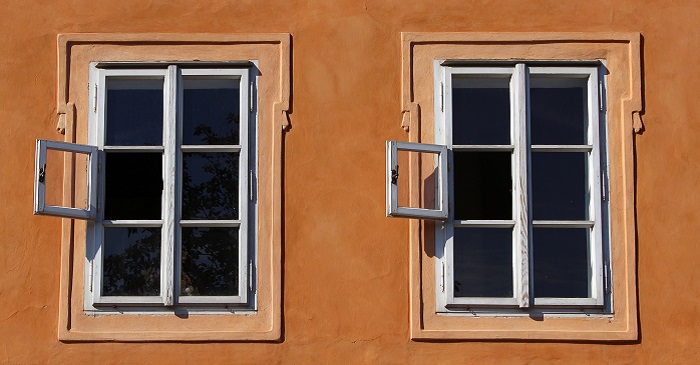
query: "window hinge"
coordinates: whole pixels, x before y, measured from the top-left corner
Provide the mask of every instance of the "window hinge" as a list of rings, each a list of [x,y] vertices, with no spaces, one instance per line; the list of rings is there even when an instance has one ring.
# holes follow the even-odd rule
[[[249,170],[249,197],[250,201],[253,201],[254,199],[254,180],[253,171],[251,170]]]
[[[93,290],[93,277],[94,267],[94,263],[91,262],[90,266],[89,281],[89,291],[92,292]]]
[[[440,111],[443,112],[444,112],[444,106],[445,102],[444,93],[444,85],[442,81],[440,84],[440,98],[441,102]]]
[[[603,201],[607,201],[608,197],[607,198],[608,179],[607,172],[604,168],[601,174],[601,187],[602,199]]]
[[[93,103],[93,112],[96,113],[97,101],[97,84],[94,85]]]
[[[443,263],[442,262],[441,280],[441,291],[444,292],[445,292],[445,264]]]
[[[599,111],[602,112],[604,111],[603,96],[603,90],[604,90],[602,81],[599,81],[599,94],[598,92],[599,99]]]
[[[249,86],[249,112],[253,113],[253,103],[254,97],[253,98],[254,89],[254,85],[252,81]]]
[[[610,293],[608,275],[608,265],[606,264],[605,263],[603,269],[604,269],[603,273],[604,287],[604,292],[605,294],[609,294]]]
[[[248,288],[251,293],[253,290],[253,261],[251,260],[249,260],[248,277]]]

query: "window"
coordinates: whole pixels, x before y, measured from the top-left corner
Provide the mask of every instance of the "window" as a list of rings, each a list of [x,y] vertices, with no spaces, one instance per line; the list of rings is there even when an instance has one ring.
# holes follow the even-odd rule
[[[251,68],[196,68],[175,65],[147,68],[135,66],[93,64],[90,82],[93,102],[88,143],[95,146],[99,154],[96,177],[88,191],[96,198],[96,207],[87,218],[94,218],[87,226],[86,310],[127,310],[131,306],[195,306],[230,305],[247,306],[252,276],[248,253],[252,247],[248,232],[254,228],[253,207],[255,152],[250,146],[255,137],[250,131],[254,101],[249,91],[253,89]]]
[[[402,123],[409,148],[397,148],[396,158],[387,151],[387,215],[419,218],[408,220],[410,257],[410,326],[412,339],[463,340],[509,339],[518,340],[628,340],[637,338],[635,253],[633,133],[641,128],[640,34],[523,33],[402,33]],[[446,167],[438,162],[438,154],[414,145],[445,147],[447,159]],[[392,213],[391,204],[408,209],[409,214]],[[447,216],[440,216],[442,198],[447,197]],[[392,194],[392,177],[396,177],[396,194]],[[439,178],[446,169],[446,185]]]
[[[436,121],[436,141],[446,144],[449,151],[449,201],[452,208],[446,221],[438,223],[436,241],[440,270],[438,300],[439,311],[500,312],[515,315],[530,312],[506,310],[531,308],[544,312],[580,312],[584,309],[602,312],[605,305],[607,242],[607,226],[603,213],[607,206],[603,198],[605,162],[600,159],[601,141],[599,130],[601,111],[598,88],[603,89],[597,66],[539,66],[519,63],[511,67],[476,67],[442,66],[435,85],[442,91],[441,119]]]
[[[61,265],[57,338],[66,341],[277,341],[281,334],[282,140],[289,127],[291,38],[289,34],[63,34],[58,36],[58,130],[64,142],[38,141],[37,154],[35,212],[61,216]]]
[[[437,215],[430,209],[400,208],[390,209],[390,215],[410,209],[414,217],[441,220],[435,230],[439,273],[436,277],[438,311],[447,312],[530,314],[528,307],[543,312],[603,313],[606,302],[607,232],[605,192],[605,163],[601,159],[602,139],[599,132],[603,114],[598,91],[604,89],[597,66],[539,66],[519,63],[512,66],[490,67],[453,66],[443,62],[436,74],[435,88],[439,111],[435,126],[435,141],[446,147],[448,166],[446,179],[443,159],[436,166],[435,194],[449,202],[446,214]],[[422,152],[436,150],[433,145],[389,142],[392,176],[399,172],[394,145]],[[396,206],[396,177],[388,184],[392,192],[390,208]]]

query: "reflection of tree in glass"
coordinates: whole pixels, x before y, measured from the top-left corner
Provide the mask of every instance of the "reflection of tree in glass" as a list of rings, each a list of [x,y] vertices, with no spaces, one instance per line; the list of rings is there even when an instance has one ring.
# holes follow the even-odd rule
[[[228,228],[224,227],[210,228],[193,227],[182,229],[183,242],[182,251],[182,264],[181,295],[212,295],[233,296],[238,295],[238,228]]]
[[[205,228],[182,228],[182,262],[181,295],[238,295],[238,228]],[[239,191],[238,193],[239,152],[203,152],[201,153],[183,153],[182,219],[206,219],[211,220],[238,219]],[[210,145],[230,144],[232,140],[238,140],[238,130],[239,116],[229,112],[226,123],[235,127],[227,128],[227,135],[218,134],[209,125],[200,124],[195,127],[195,135]]]
[[[105,245],[103,288],[103,296],[142,296],[159,295],[160,257],[161,236],[159,227],[145,228],[132,228],[107,228],[106,231],[127,229],[127,238],[135,235],[142,236],[130,242],[110,242],[106,238]],[[117,249],[122,245],[126,245],[123,250],[112,253],[110,249],[111,244],[115,245]],[[105,232],[105,237],[109,237],[109,233]]]
[[[183,184],[182,207],[182,219],[238,219],[238,196],[239,154],[234,152],[207,152],[205,153],[183,153]],[[195,134],[209,145],[229,144],[234,134],[238,134],[238,128],[229,128],[227,135],[220,135],[214,132],[211,127],[205,124],[199,124],[195,129]],[[239,116],[229,113],[227,120],[227,124],[238,124]]]

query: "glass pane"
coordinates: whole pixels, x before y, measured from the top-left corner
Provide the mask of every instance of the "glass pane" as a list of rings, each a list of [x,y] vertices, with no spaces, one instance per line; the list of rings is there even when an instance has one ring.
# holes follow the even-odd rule
[[[579,78],[568,78],[538,77],[534,76],[531,78],[530,91],[531,121],[531,138],[532,144],[543,144],[566,145],[586,144],[587,94],[587,79]]]
[[[183,143],[187,145],[194,144],[222,145],[239,143],[240,115],[240,79],[219,79],[205,76],[201,77],[185,76],[183,80],[184,95],[183,106]]]
[[[534,228],[533,233],[534,281],[534,297],[584,298],[589,297],[589,278],[590,274],[588,252],[588,228]]]
[[[182,269],[180,294],[186,296],[234,296],[238,295],[239,254],[238,228],[218,228],[188,227],[182,229]]]
[[[452,122],[453,144],[510,144],[510,108],[509,77],[480,77],[454,76],[452,83],[453,92],[452,103],[453,120]]]
[[[512,203],[511,152],[475,152],[453,151],[454,179],[454,207],[455,211],[454,218],[460,220],[470,219],[483,220],[507,220],[512,219]]]
[[[107,296],[156,296],[160,294],[160,265],[161,231],[160,227],[139,228],[131,227],[121,227],[117,228],[104,228],[102,295]]]
[[[239,153],[210,152],[212,153],[183,153],[182,219],[238,219],[239,191]]]
[[[161,204],[163,184],[162,175],[162,153],[158,152],[134,153],[111,153],[107,152],[105,160],[105,213],[104,218],[110,220],[128,219],[135,220],[156,220],[161,219]]]
[[[586,172],[587,152],[565,152],[561,153],[543,152],[532,152],[532,167],[533,219],[538,220],[584,220],[588,219],[587,208],[590,199]]]
[[[461,228],[454,228],[454,297],[513,297],[512,238],[512,229],[486,228]]]
[[[120,78],[108,77],[106,83],[106,110],[105,114],[106,132],[106,145],[120,145],[124,146],[145,145],[162,145],[163,111],[163,78]]]

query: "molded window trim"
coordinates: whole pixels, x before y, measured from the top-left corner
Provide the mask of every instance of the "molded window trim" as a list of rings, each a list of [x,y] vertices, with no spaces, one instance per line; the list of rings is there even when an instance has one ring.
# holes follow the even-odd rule
[[[600,95],[607,119],[606,130],[600,132],[607,145],[607,165],[600,171],[609,171],[609,181],[604,191],[610,205],[609,211],[610,231],[610,264],[603,272],[609,276],[610,292],[615,295],[604,315],[599,308],[584,308],[549,314],[537,308],[523,310],[515,308],[505,312],[502,306],[478,313],[465,306],[458,311],[441,311],[438,301],[439,279],[444,272],[437,257],[435,238],[441,222],[416,219],[409,220],[410,260],[410,330],[412,340],[521,340],[588,341],[632,340],[637,338],[637,314],[635,249],[633,132],[642,130],[641,63],[641,41],[639,33],[402,33],[402,126],[410,142],[440,144],[436,131],[441,109],[441,90],[435,86],[435,76],[441,66],[473,68],[491,64],[495,67],[510,67],[519,62],[532,63],[531,68],[567,64],[578,67],[605,65],[607,89]],[[416,157],[409,157],[410,181],[416,184],[435,168]],[[421,191],[411,190],[408,195],[412,206],[426,199]],[[547,226],[553,222],[538,222]]]
[[[281,34],[62,34],[58,36],[58,132],[65,135],[65,142],[86,144],[89,138],[88,119],[94,104],[88,88],[79,86],[89,85],[91,64],[97,60],[100,67],[148,68],[156,69],[168,64],[190,68],[230,68],[253,67],[261,71],[255,76],[261,92],[253,94],[258,103],[253,110],[259,123],[255,124],[257,140],[251,141],[250,148],[260,150],[260,155],[250,162],[258,171],[251,183],[257,187],[250,192],[258,204],[253,212],[257,226],[249,234],[254,236],[257,243],[248,256],[255,258],[256,271],[248,270],[249,291],[254,294],[248,300],[249,306],[217,304],[214,313],[209,305],[195,304],[179,307],[174,311],[163,305],[141,305],[119,306],[119,310],[85,310],[85,292],[90,282],[87,261],[88,221],[63,219],[61,238],[61,266],[58,323],[58,338],[62,341],[92,342],[109,341],[278,341],[281,335],[281,302],[282,176],[282,141],[290,126],[289,117],[291,90],[291,35]],[[65,205],[84,192],[81,169],[67,153],[63,162],[63,201]]]

